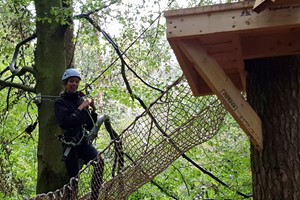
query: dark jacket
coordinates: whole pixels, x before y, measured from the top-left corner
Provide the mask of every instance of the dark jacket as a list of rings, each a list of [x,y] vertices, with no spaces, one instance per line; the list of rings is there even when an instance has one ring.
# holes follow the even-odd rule
[[[82,133],[83,127],[90,131],[97,119],[97,115],[95,112],[91,112],[85,109],[80,111],[78,108],[83,101],[83,94],[79,92],[75,93],[69,93],[63,92],[58,99],[56,99],[54,104],[55,110],[55,115],[58,122],[61,128],[65,130],[64,133],[65,140],[68,141],[78,142],[78,140],[82,137]]]

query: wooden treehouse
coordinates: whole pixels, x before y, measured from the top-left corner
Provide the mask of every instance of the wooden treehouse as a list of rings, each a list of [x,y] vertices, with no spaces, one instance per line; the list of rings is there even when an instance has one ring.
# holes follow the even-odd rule
[[[244,131],[258,150],[262,150],[263,145],[262,136],[261,121],[255,112],[240,93],[246,89],[246,72],[244,66],[244,60],[250,59],[300,54],[300,0],[263,0],[249,1],[234,3],[165,11],[165,15],[167,24],[167,38],[171,46],[195,96],[199,96],[212,94],[216,94]]]

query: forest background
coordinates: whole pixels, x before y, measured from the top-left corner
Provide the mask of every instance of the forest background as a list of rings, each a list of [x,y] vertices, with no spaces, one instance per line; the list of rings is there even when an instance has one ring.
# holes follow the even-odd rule
[[[220,2],[192,0],[184,2],[178,1],[138,1],[134,3],[130,1],[87,1],[76,1],[74,8],[74,16],[97,10],[96,20],[100,27],[107,32],[122,51],[129,65],[139,78],[132,73],[128,75],[128,79],[136,95],[140,97],[148,105],[158,97],[159,93],[145,85],[141,80],[157,88],[164,90],[183,74],[166,39],[166,26],[163,11],[173,9],[215,4]],[[246,136],[234,121],[228,113],[220,132],[213,139],[190,150],[187,155],[208,173],[204,173],[185,160],[181,158],[176,161],[165,171],[154,179],[156,184],[148,183],[131,195],[129,199],[243,199],[244,197],[236,192],[239,191],[244,194],[252,195],[249,142]],[[25,130],[37,120],[36,95],[12,86],[1,86],[1,95],[3,99],[0,104],[1,113],[0,156],[0,199],[25,199],[34,196],[36,192],[37,166],[37,143],[38,139],[37,128],[28,134]],[[78,18],[75,22],[74,36],[75,34],[74,66],[81,71],[84,82],[91,83],[90,93],[96,100],[98,112],[108,114],[116,131],[120,133],[144,110],[137,102],[132,100],[123,82],[118,57],[111,45],[103,36],[88,23]],[[25,0],[7,0],[0,2],[1,29],[0,34],[1,80],[9,80],[11,76],[6,69],[11,64],[16,46],[20,42],[31,36],[35,31],[35,15],[33,2]],[[16,66],[34,66],[35,39],[21,46]],[[103,149],[110,141],[108,133],[102,128],[96,141],[96,145],[99,150]],[[21,85],[34,85],[34,79],[29,75],[23,79],[18,80]],[[222,180],[228,187],[216,180],[212,176]],[[47,100],[53,102],[55,97],[51,96]]]

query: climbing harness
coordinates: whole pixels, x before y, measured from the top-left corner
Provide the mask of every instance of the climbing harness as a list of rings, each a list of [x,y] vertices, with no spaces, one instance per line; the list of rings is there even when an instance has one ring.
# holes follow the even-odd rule
[[[74,138],[71,139],[74,141],[66,141],[63,135],[58,138],[66,147],[63,154],[63,158],[66,158],[73,147],[79,146],[86,137],[89,144],[91,144],[97,136],[97,134],[101,126],[104,122],[107,117],[105,116],[107,115],[101,115],[101,116],[97,118],[97,120],[94,124],[93,128],[89,132],[82,124],[82,135],[78,141]]]

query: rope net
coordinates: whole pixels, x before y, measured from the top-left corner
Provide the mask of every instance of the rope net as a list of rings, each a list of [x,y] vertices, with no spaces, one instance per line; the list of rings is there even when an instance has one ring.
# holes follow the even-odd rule
[[[210,139],[217,133],[227,112],[216,96],[194,97],[186,80],[182,77],[171,86],[155,101],[123,131],[121,135],[114,138],[108,146],[92,161],[81,170],[77,177],[73,178],[61,189],[45,194],[40,194],[33,198],[37,200],[44,199],[106,199],[126,199],[136,190],[162,172],[174,161],[184,153],[193,147]],[[106,130],[112,127],[106,126]]]

